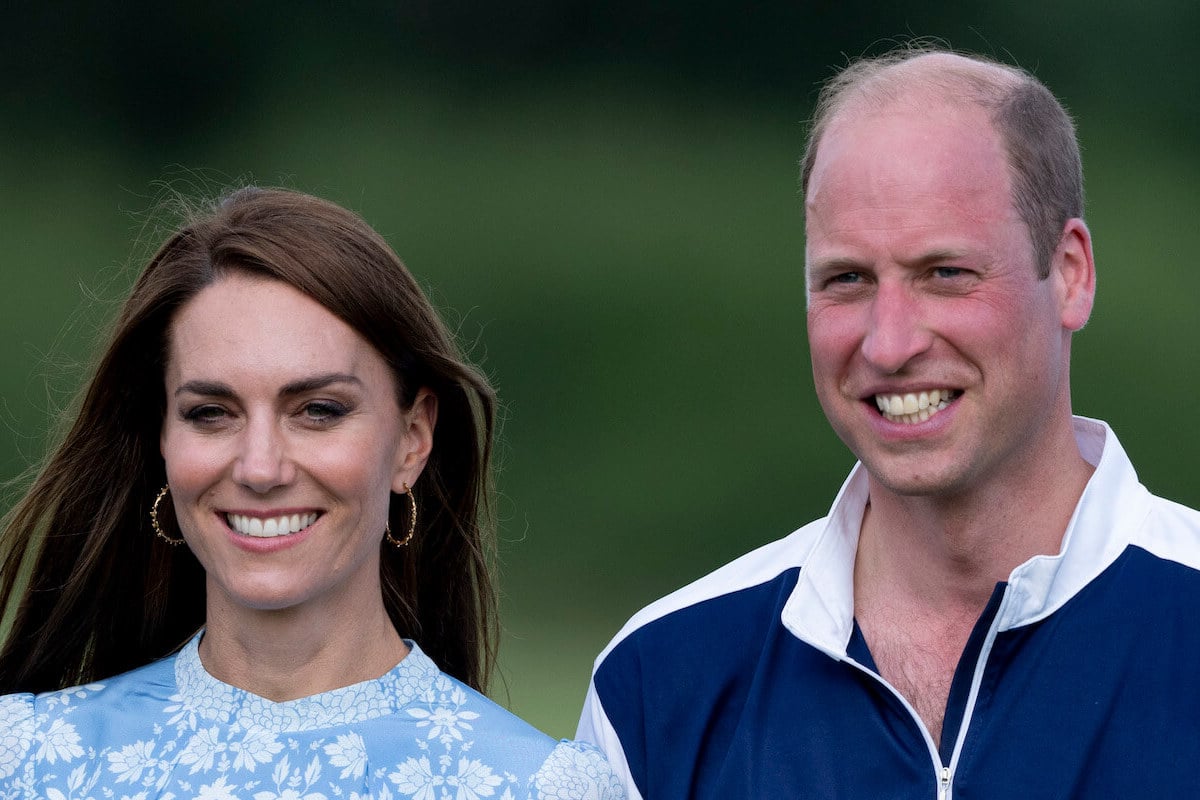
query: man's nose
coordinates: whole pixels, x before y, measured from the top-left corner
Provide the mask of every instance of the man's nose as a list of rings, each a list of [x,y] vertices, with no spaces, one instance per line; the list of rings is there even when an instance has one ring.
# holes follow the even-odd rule
[[[265,418],[250,419],[239,438],[239,448],[233,468],[233,480],[260,494],[264,494],[277,487],[289,483],[294,477],[294,466],[287,454],[286,439],[276,420]]]
[[[866,361],[883,374],[893,374],[901,371],[909,362],[929,349],[934,337],[928,328],[920,300],[912,295],[910,290],[903,285],[883,283],[879,286],[871,303],[868,320],[868,328],[861,344],[861,352]]]

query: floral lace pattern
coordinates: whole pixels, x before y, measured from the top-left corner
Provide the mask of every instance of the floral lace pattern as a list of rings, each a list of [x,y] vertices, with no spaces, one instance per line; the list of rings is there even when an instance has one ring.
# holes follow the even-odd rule
[[[49,800],[137,800],[189,798],[208,800],[406,800],[621,800],[625,795],[602,755],[588,745],[555,742],[441,671],[414,644],[409,655],[384,677],[299,700],[277,704],[216,680],[203,669],[197,653],[198,636],[176,656],[105,682],[39,695],[0,696],[0,798],[45,798]]]

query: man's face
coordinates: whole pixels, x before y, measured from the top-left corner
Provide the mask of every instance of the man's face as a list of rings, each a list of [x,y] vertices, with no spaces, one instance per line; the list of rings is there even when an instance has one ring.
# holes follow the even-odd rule
[[[1067,371],[1069,335],[1064,329],[1056,280],[1038,280],[1028,231],[1012,206],[1010,178],[1001,142],[982,109],[899,102],[881,110],[841,112],[821,141],[806,197],[808,328],[816,393],[834,429],[867,468],[875,485],[903,495],[952,495],[1047,464],[1044,443],[1048,425],[1068,419]]]

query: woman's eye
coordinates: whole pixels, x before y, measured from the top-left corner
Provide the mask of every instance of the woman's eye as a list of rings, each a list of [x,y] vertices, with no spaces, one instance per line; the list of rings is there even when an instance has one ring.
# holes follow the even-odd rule
[[[312,401],[304,405],[302,409],[303,416],[312,421],[319,422],[332,422],[344,416],[349,412],[344,406],[338,403],[330,401]]]
[[[210,424],[220,420],[227,416],[226,410],[220,406],[216,405],[201,405],[193,408],[184,410],[182,414],[183,418],[189,422],[201,424]]]

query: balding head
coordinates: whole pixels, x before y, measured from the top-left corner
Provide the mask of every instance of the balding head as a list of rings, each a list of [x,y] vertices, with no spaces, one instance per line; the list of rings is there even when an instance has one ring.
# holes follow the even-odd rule
[[[836,124],[853,124],[854,117],[905,103],[937,114],[937,109],[969,104],[984,108],[1004,146],[1010,170],[1014,206],[1029,230],[1040,275],[1045,277],[1067,220],[1083,215],[1082,168],[1074,126],[1067,112],[1042,83],[1025,71],[976,56],[965,56],[946,51],[910,46],[879,57],[854,62],[827,83],[818,97],[802,167],[802,188],[807,198],[812,169],[822,140]]]

